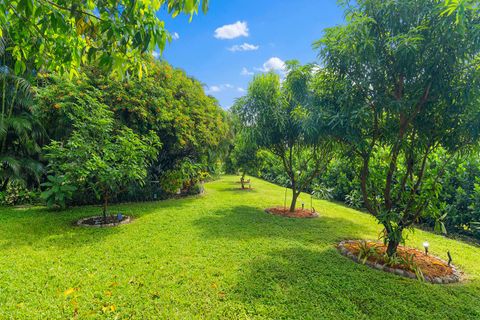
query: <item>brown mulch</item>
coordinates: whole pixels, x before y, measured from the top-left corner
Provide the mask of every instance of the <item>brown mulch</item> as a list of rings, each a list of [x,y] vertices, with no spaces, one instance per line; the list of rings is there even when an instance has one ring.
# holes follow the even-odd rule
[[[436,257],[430,254],[426,256],[424,252],[417,249],[399,246],[397,250],[397,255],[401,257],[405,257],[408,255],[414,255],[414,262],[420,269],[425,276],[432,277],[440,277],[449,276],[454,274],[453,268],[443,261]],[[371,255],[368,259],[369,261],[381,264],[385,264],[382,258],[386,251],[386,247],[383,243],[368,241],[367,243],[369,247],[374,247],[378,255],[378,257]],[[355,242],[348,242],[343,246],[349,251],[355,255],[359,254],[360,240]],[[409,269],[404,265],[400,264],[391,267],[394,268],[410,271],[414,271]]]
[[[274,208],[269,208],[265,210],[268,213],[281,216],[293,218],[314,218],[319,216],[316,212],[312,212],[311,210],[298,208],[294,212],[290,212],[288,208],[287,209],[283,207],[272,207]]]

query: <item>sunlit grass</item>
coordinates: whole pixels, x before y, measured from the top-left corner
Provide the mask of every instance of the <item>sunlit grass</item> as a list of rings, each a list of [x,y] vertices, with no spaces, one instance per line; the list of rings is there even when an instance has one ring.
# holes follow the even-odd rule
[[[101,208],[92,206],[71,209],[61,213],[48,212],[42,208],[26,209],[0,209],[0,319],[130,318],[145,319],[239,318],[304,319],[480,319],[480,248],[418,230],[409,236],[408,245],[420,248],[424,240],[429,240],[431,253],[446,259],[447,250],[451,251],[455,264],[469,276],[465,283],[450,285],[431,285],[381,272],[355,263],[340,255],[333,246],[340,240],[353,238],[376,239],[381,228],[372,217],[337,204],[314,200],[313,205],[320,213],[320,218],[299,220],[266,215],[264,208],[284,204],[284,189],[252,178],[253,191],[236,191],[238,177],[228,176],[206,185],[207,195],[177,200],[112,206],[112,210],[136,217],[133,223],[115,228],[96,229],[75,227],[73,223],[79,218],[98,214]],[[304,195],[302,200],[310,207],[310,197]]]

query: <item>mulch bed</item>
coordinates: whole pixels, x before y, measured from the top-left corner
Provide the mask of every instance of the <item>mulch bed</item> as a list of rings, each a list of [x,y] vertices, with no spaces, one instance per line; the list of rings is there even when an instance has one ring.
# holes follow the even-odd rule
[[[294,212],[290,212],[288,208],[280,207],[272,207],[274,208],[269,208],[265,209],[266,212],[270,214],[293,218],[314,218],[318,217],[318,213],[312,211],[307,209],[303,209],[297,208]]]
[[[128,216],[123,216],[121,221],[118,220],[117,216],[107,216],[106,219],[102,216],[93,216],[95,217],[90,217],[81,219],[77,221],[77,225],[81,226],[94,227],[111,227],[124,224],[131,222],[131,218]]]
[[[413,255],[413,260],[415,264],[421,271],[426,281],[439,284],[444,283],[460,282],[461,275],[451,263],[450,267],[447,262],[430,254],[426,255],[424,252],[417,249],[399,246],[396,253],[400,257],[405,258]],[[417,278],[413,269],[407,265],[403,264],[399,264],[387,266],[382,258],[386,252],[386,247],[383,243],[372,241],[366,241],[368,248],[373,248],[377,254],[369,256],[365,264],[374,268],[411,278]],[[362,240],[359,240],[341,241],[338,247],[342,254],[357,262]]]

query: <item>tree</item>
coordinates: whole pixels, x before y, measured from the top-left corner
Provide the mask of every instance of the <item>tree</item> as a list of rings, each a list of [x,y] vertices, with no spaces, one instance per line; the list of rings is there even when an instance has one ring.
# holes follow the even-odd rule
[[[64,82],[48,75],[39,75],[38,82],[40,87],[35,116],[43,122],[49,135],[53,140],[63,140],[69,136],[72,126],[72,122],[58,102],[71,95],[80,96],[87,92],[91,92],[92,87],[97,88],[95,99],[107,106],[114,114],[115,119],[120,123],[130,128],[139,135],[146,135],[153,130],[162,142],[162,147],[148,169],[149,181],[169,181],[192,162],[202,167],[197,172],[209,171],[219,157],[218,151],[227,135],[228,125],[225,112],[214,98],[207,96],[201,83],[187,75],[183,70],[174,68],[167,63],[146,58],[144,63],[148,65],[149,73],[140,78],[133,76],[129,80],[109,77],[108,72],[96,67],[85,68],[83,73],[87,76],[74,79],[74,89],[69,93],[65,92]],[[154,188],[161,187],[157,192],[172,191],[162,183],[150,186]],[[185,185],[191,185],[191,179],[185,176]],[[140,189],[137,193],[144,192]]]
[[[240,119],[253,142],[260,148],[267,149],[277,156],[282,161],[284,169],[289,178],[292,191],[292,199],[289,212],[295,212],[296,202],[299,195],[312,181],[318,175],[325,170],[333,155],[333,148],[324,130],[324,124],[318,122],[316,127],[311,125],[311,92],[310,88],[312,76],[314,72],[312,65],[302,66],[295,62],[288,62],[287,67],[287,75],[281,85],[279,75],[271,73],[256,76],[250,84],[247,95],[240,101],[239,110]]]
[[[171,37],[164,27],[164,22],[158,18],[157,12],[164,5],[170,15],[175,16],[181,13],[196,14],[200,5],[205,13],[208,8],[208,0],[145,0],[141,1],[119,0],[11,0],[0,2],[0,35],[9,39],[7,49],[15,59],[15,74],[23,73],[26,69],[33,70],[45,69],[69,74],[73,76],[77,74],[81,66],[95,64],[123,75],[130,66],[141,76],[145,68],[140,57],[145,53],[153,51],[157,47],[162,51]]]
[[[255,144],[251,142],[249,138],[245,134],[241,132],[236,136],[234,144],[234,148],[232,151],[231,156],[233,164],[241,173],[241,177],[240,180],[242,189],[245,189],[245,177],[248,172],[253,173],[257,168],[259,161],[257,154],[257,148]]]
[[[228,157],[229,164],[235,173],[241,172],[241,176],[240,180],[242,189],[245,189],[245,177],[248,172],[252,173],[256,171],[258,172],[259,160],[257,153],[258,148],[253,140],[250,138],[249,133],[246,129],[240,118],[241,116],[241,109],[245,102],[244,98],[242,97],[237,99],[237,100],[231,109],[231,130],[234,137]]]
[[[103,203],[103,215],[106,220],[108,202],[110,198],[116,194],[129,184],[133,182],[142,184],[147,175],[147,169],[150,163],[156,156],[160,147],[159,139],[154,132],[141,136],[137,135],[129,128],[115,123],[112,112],[95,98],[99,94],[94,88],[90,88],[90,92],[85,92],[81,95],[67,95],[58,103],[57,108],[64,108],[73,126],[73,130],[65,141],[53,141],[44,148],[46,158],[49,162],[49,172],[58,177],[63,176],[70,185],[90,188]],[[70,82],[64,82],[64,92],[72,92],[76,90]]]
[[[30,186],[39,182],[43,167],[39,161],[40,145],[44,137],[44,131],[42,126],[38,119],[32,116],[31,110],[33,106],[32,99],[34,94],[34,90],[28,82],[23,78],[14,74],[13,65],[13,60],[11,54],[4,49],[5,39],[0,38],[0,103],[1,107],[0,122],[0,191],[5,190],[8,184],[15,181],[25,183]]]
[[[479,73],[480,35],[478,31],[479,15],[473,10],[463,12],[462,24],[457,24],[455,16],[442,14],[445,10],[443,5],[434,0],[417,1],[361,0],[347,9],[347,24],[327,29],[323,38],[316,43],[326,71],[317,82],[318,101],[330,112],[331,123],[337,139],[349,146],[352,161],[359,159],[362,166],[359,173],[364,204],[368,210],[384,227],[388,256],[394,255],[399,244],[403,239],[403,230],[410,228],[424,215],[439,218],[437,197],[441,187],[441,179],[445,167],[459,151],[467,149],[478,141],[480,119],[479,100]],[[431,161],[440,154],[441,158]],[[442,148],[447,152],[439,153]]]

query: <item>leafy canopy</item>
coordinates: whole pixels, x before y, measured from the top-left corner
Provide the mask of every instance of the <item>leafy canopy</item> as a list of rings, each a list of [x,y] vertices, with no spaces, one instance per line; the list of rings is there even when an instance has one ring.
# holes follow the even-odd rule
[[[435,215],[439,212],[436,201],[439,191],[444,164],[449,162],[455,153],[466,149],[478,141],[480,120],[480,71],[479,67],[480,43],[480,18],[477,10],[467,10],[462,13],[462,24],[457,23],[455,15],[444,14],[445,10],[444,4],[434,0],[418,1],[362,0],[347,8],[347,24],[327,29],[324,37],[315,44],[319,49],[326,71],[323,81],[317,81],[319,103],[329,110],[332,126],[337,138],[350,147],[352,157],[361,161],[361,188],[365,206],[384,225],[390,254],[394,253],[399,242],[403,239],[402,231],[417,221],[421,215]]]
[[[64,176],[67,183],[77,187],[86,187],[93,191],[97,198],[104,200],[104,214],[106,214],[106,206],[109,198],[113,196],[130,183],[134,182],[142,184],[147,175],[147,167],[156,156],[161,145],[157,136],[154,132],[142,136],[138,135],[126,126],[116,124],[112,112],[95,98],[99,93],[91,87],[89,94],[71,95],[66,94],[59,102],[58,107],[64,109],[73,126],[73,130],[65,141],[53,141],[44,148],[46,158],[49,162],[49,171],[57,177]],[[63,82],[64,93],[76,90],[70,82]]]
[[[28,68],[32,70],[45,69],[62,73],[67,73],[73,76],[77,74],[80,66],[84,65],[97,64],[109,70],[123,75],[130,66],[141,76],[145,68],[141,58],[143,53],[151,52],[157,47],[162,51],[171,37],[165,29],[164,24],[156,15],[163,5],[172,17],[182,13],[192,15],[198,12],[199,5],[205,13],[208,8],[208,0],[145,0],[141,1],[117,0],[10,0],[0,2],[0,36],[9,41],[0,40],[0,49],[10,51],[15,58],[15,72],[20,75]]]
[[[287,62],[288,72],[282,84],[278,75],[272,73],[256,76],[250,84],[247,95],[240,101],[237,107],[239,116],[250,138],[259,147],[270,151],[282,161],[285,171],[289,178],[293,194],[290,211],[294,211],[297,197],[311,183],[313,179],[325,169],[333,154],[330,141],[325,130],[325,124],[317,121],[316,126],[312,126],[312,76],[315,72],[312,65],[301,66],[295,61]]]

